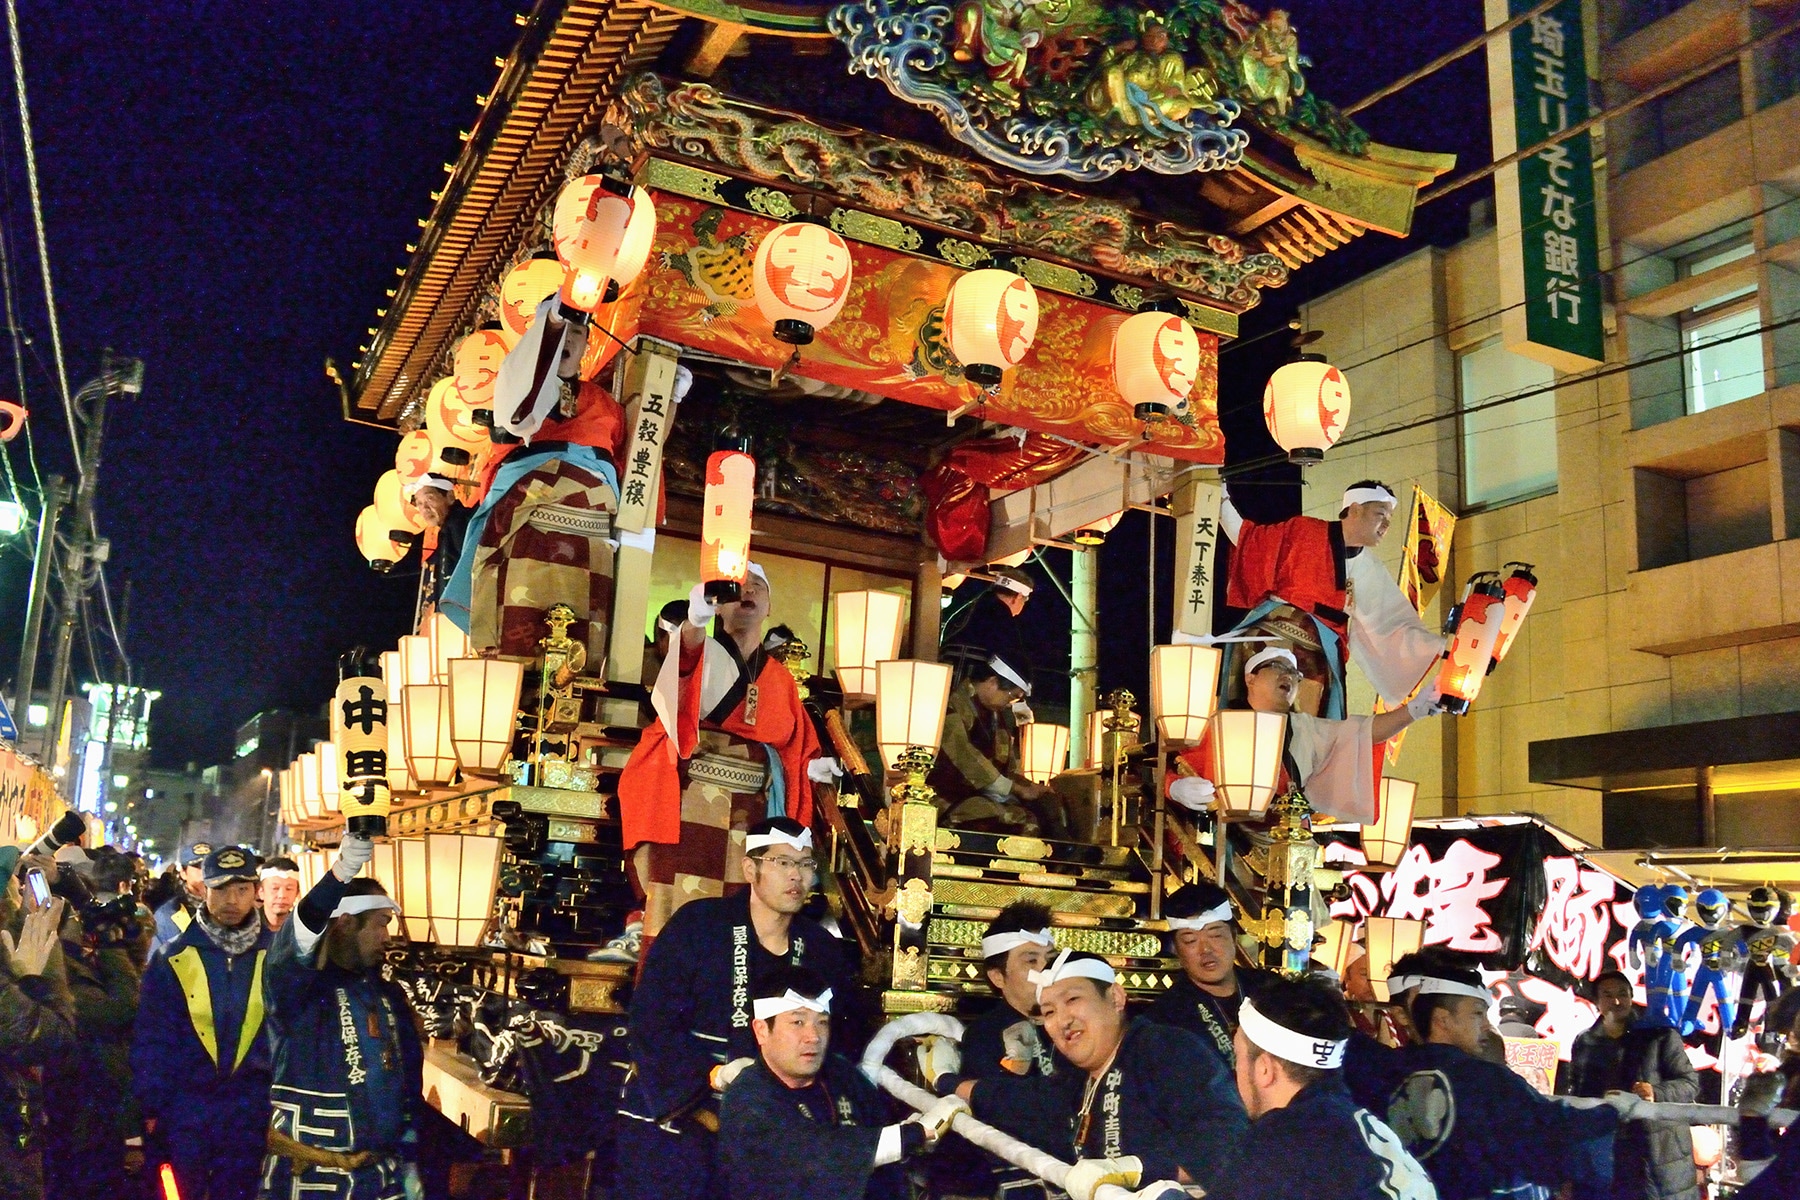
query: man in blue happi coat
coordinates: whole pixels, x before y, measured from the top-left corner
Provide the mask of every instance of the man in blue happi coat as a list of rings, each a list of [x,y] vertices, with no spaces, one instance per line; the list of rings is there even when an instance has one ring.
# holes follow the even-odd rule
[[[183,1200],[246,1200],[254,1194],[269,1114],[270,1056],[264,1025],[263,975],[270,937],[256,909],[257,862],[251,852],[229,845],[209,853],[202,867],[205,897],[189,925],[146,969],[142,982],[131,1057],[134,1093],[163,1157],[171,1165]]]
[[[417,1119],[422,1104],[422,1053],[411,1010],[399,986],[382,978],[380,967],[398,907],[376,880],[356,876],[373,855],[372,841],[362,835],[346,835],[333,865],[303,898],[273,941],[264,977],[273,1052],[272,1117],[268,1124],[261,1196],[266,1200],[422,1200],[423,1192],[416,1165]]]
[[[853,967],[841,943],[818,924],[799,915],[819,873],[810,830],[782,816],[753,825],[746,836],[743,869],[748,888],[734,896],[692,900],[680,907],[651,946],[630,1005],[630,1041],[633,1064],[620,1107],[617,1190],[624,1200],[717,1200],[727,1194],[717,1158],[718,1097],[732,1078],[756,1059],[751,1002],[760,980],[783,965],[810,968],[826,981],[836,999],[836,1037],[855,1045],[858,1019]]]

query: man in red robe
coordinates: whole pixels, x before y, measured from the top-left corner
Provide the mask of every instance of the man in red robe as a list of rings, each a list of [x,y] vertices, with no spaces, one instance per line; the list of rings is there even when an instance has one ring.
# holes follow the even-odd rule
[[[835,760],[824,756],[792,675],[762,645],[772,595],[765,572],[753,563],[738,600],[714,607],[698,584],[689,596],[687,617],[658,678],[652,702],[660,719],[646,727],[620,778],[619,795],[625,850],[632,852],[638,880],[645,893],[644,937],[652,939],[680,905],[698,896],[719,896],[738,889],[745,830],[766,818],[784,816],[811,827],[814,783],[832,782],[839,772]]]

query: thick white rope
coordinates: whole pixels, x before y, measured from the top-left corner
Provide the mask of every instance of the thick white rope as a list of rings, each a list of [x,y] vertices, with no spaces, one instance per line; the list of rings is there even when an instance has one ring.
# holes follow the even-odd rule
[[[1603,1107],[1616,1108],[1623,1120],[1644,1121],[1654,1120],[1680,1122],[1692,1125],[1739,1125],[1741,1115],[1735,1106],[1646,1101],[1632,1093],[1617,1093],[1607,1098],[1557,1096],[1557,1100],[1568,1106],[1585,1109]],[[1800,1119],[1800,1111],[1777,1108],[1768,1117],[1771,1128],[1783,1128]]]

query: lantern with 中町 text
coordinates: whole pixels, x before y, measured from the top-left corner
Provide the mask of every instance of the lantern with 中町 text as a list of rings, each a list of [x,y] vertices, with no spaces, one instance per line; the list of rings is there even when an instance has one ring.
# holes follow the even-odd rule
[[[1263,399],[1264,420],[1272,438],[1287,454],[1290,462],[1306,466],[1323,460],[1324,452],[1338,441],[1345,429],[1351,410],[1350,388],[1342,372],[1316,355],[1306,355],[1277,369],[1267,382]]]
[[[357,651],[339,657],[340,680],[333,704],[333,731],[340,782],[339,811],[345,816],[347,832],[372,837],[385,836],[390,798],[387,776],[388,724],[387,688],[376,657]]]
[[[838,592],[832,598],[832,621],[835,639],[835,674],[846,699],[873,699],[876,683],[876,663],[898,657],[903,633],[902,622],[906,599],[898,593],[864,590]]]
[[[755,459],[741,450],[719,450],[710,455],[706,464],[701,533],[700,576],[707,598],[718,604],[736,600],[748,571],[756,470]]]
[[[1115,333],[1112,348],[1112,367],[1116,389],[1124,400],[1134,406],[1134,415],[1140,420],[1161,420],[1185,401],[1195,385],[1201,366],[1200,339],[1191,325],[1178,315],[1148,310],[1126,319]]]
[[[1267,810],[1279,787],[1286,737],[1287,715],[1235,709],[1215,712],[1208,722],[1207,751],[1207,776],[1212,780],[1223,816],[1235,820],[1259,820]]]
[[[1440,709],[1452,715],[1464,715],[1478,694],[1485,679],[1506,615],[1504,590],[1496,574],[1482,571],[1469,581],[1462,600],[1455,608],[1452,621],[1453,635],[1444,653],[1443,663],[1437,678]]]
[[[851,252],[846,242],[826,225],[799,220],[776,227],[761,241],[753,261],[753,291],[760,312],[773,323],[773,335],[779,340],[796,346],[810,344],[816,333],[839,315],[849,294],[853,272]]]
[[[1532,563],[1507,563],[1513,572],[1502,582],[1504,617],[1487,670],[1491,673],[1505,657],[1515,640],[1534,601],[1538,582],[1532,570]]]
[[[1217,708],[1217,688],[1223,653],[1215,647],[1194,645],[1163,645],[1154,647],[1151,654],[1151,693],[1160,738],[1167,743],[1181,745],[1198,743],[1205,734],[1207,722]]]
[[[964,273],[952,284],[946,301],[943,321],[947,343],[963,369],[965,377],[982,388],[998,386],[1005,370],[1019,365],[1035,341],[1039,316],[1038,300],[1031,284],[1013,272],[997,269],[985,269]]]

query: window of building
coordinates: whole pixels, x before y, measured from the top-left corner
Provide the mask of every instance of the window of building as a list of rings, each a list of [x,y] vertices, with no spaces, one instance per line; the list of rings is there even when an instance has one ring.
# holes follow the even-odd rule
[[[1660,97],[1623,116],[1619,119],[1621,170],[1628,171],[1684,147],[1743,118],[1742,82],[1736,62]]]
[[[1785,35],[1759,49],[1755,54],[1756,104],[1759,111],[1800,93],[1800,29]],[[1760,35],[1770,30],[1758,27],[1772,23],[1773,17],[1758,13],[1753,16],[1753,26]]]
[[[1554,490],[1557,483],[1557,458],[1554,371],[1547,365],[1507,350],[1498,336],[1458,356],[1462,415],[1463,502],[1466,507],[1498,506]],[[1526,393],[1519,400],[1483,407],[1486,402]]]
[[[1688,411],[1694,414],[1761,394],[1764,390],[1762,341],[1756,334],[1761,318],[1754,285],[1690,311],[1681,318],[1682,364]]]

